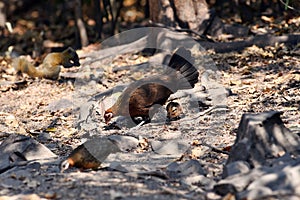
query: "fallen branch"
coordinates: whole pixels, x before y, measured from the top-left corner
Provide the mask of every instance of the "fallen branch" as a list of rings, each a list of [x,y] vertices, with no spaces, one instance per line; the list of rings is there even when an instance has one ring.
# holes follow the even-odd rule
[[[224,53],[234,51],[240,51],[244,49],[253,45],[255,45],[259,47],[272,46],[273,46],[277,43],[282,43],[288,45],[295,45],[299,43],[300,41],[300,34],[290,34],[288,35],[281,36],[265,35],[258,35],[247,39],[242,41],[226,42],[215,42],[199,41],[200,45],[206,49],[211,49],[218,53]]]

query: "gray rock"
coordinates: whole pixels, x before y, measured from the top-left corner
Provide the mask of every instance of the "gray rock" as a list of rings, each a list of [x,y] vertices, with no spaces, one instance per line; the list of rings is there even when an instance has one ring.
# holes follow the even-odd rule
[[[228,164],[224,166],[224,168],[222,176],[223,178],[236,174],[242,173],[246,173],[250,171],[250,167],[248,163],[244,161],[235,161],[237,162],[233,162]]]
[[[285,127],[280,117],[281,112],[273,111],[254,114],[243,114],[239,127],[236,140],[233,146],[223,172],[224,179],[218,182],[214,187],[214,191],[219,194],[224,195],[231,193],[237,195],[239,199],[266,199],[271,196],[278,196],[285,195],[285,198],[292,194],[296,194],[300,187],[300,160],[298,156],[300,151],[300,139],[296,134],[292,134],[290,130]]]
[[[265,187],[269,189],[272,193],[273,194],[282,194],[280,195],[287,194],[292,194],[296,192],[296,193],[300,194],[300,191],[296,190],[300,187],[300,166],[291,166],[287,165],[282,171],[277,171],[277,170],[271,173],[268,173],[262,176],[255,180],[247,187],[248,193],[248,198],[250,198],[249,194],[250,195],[253,195],[252,191],[258,188],[263,188]],[[262,196],[258,196],[255,198],[259,198]]]
[[[168,165],[166,169],[167,174],[172,178],[177,178],[193,176],[198,175],[204,175],[206,174],[199,161],[195,160],[189,160],[187,161],[179,164],[178,162],[173,162]]]
[[[32,160],[45,159],[56,157],[58,156],[56,155],[46,147],[43,145],[32,139],[32,143],[22,152],[22,154],[25,158],[28,161]]]
[[[237,174],[233,175],[221,180],[214,186],[214,190],[217,194],[224,195],[230,193],[234,194],[242,191],[246,189],[249,184],[254,180],[258,178],[267,172],[271,170],[269,169],[259,168],[261,169],[254,169],[247,173],[241,174]]]
[[[29,163],[27,166],[28,169],[31,169],[36,171],[40,170],[41,166],[42,165],[38,162],[31,162],[33,163]]]
[[[204,187],[205,190],[212,190],[214,185],[217,183],[214,180],[203,175],[194,175],[196,176],[191,176],[183,178],[181,181],[183,183],[189,185],[194,185],[200,187]]]
[[[13,134],[4,140],[0,146],[0,150],[1,154],[0,159],[0,172],[2,172],[12,167],[17,163],[21,161],[26,161],[44,159],[54,158],[57,157],[55,154],[46,147],[35,140],[29,137],[22,135],[15,135]]]
[[[270,188],[266,187],[258,187],[260,188],[255,188],[249,191],[249,190],[242,192],[238,195],[239,199],[263,199],[263,197],[271,196],[272,192],[272,190]]]
[[[43,199],[41,198],[36,194],[18,194],[18,195],[2,196],[3,199],[6,200],[4,199],[15,200],[21,200],[19,199],[28,200],[39,200]]]
[[[292,134],[290,130],[286,128],[280,118],[281,112],[275,111],[266,112],[255,114],[245,114],[243,115],[239,125],[237,136],[235,143],[233,146],[228,159],[227,164],[240,160],[248,162],[250,166],[257,167],[267,164],[268,159],[273,158],[277,158],[280,154],[288,153],[293,155],[300,152],[300,138],[296,134]]]
[[[117,162],[112,162],[111,164],[110,162],[109,168],[110,168],[114,170],[126,173],[130,170],[127,169],[119,163]]]
[[[139,144],[139,140],[137,138],[130,136],[115,135],[112,135],[108,136],[109,139],[115,142],[115,144],[119,147],[121,151],[129,151],[133,149],[137,148],[138,144]]]
[[[0,184],[1,188],[15,188],[21,185],[22,183],[22,181],[18,179],[14,178],[2,178],[1,182]]]
[[[288,162],[283,166],[279,166],[254,168],[247,173],[242,173],[233,175],[226,178],[218,182],[214,187],[215,192],[221,195],[225,195],[229,193],[236,194],[242,199],[259,199],[266,198],[270,195],[274,195],[278,196],[283,195],[288,195],[295,194],[300,195],[300,190],[299,192],[300,184],[300,160],[299,158],[292,164]]]
[[[39,134],[37,139],[39,140],[37,141],[44,142],[45,142],[52,139],[49,133],[47,132],[43,132]]]
[[[234,194],[236,194],[238,192],[236,187],[237,186],[232,183],[219,183],[215,185],[214,186],[213,188],[214,192],[215,192],[220,195],[224,196],[229,193]]]
[[[151,144],[153,151],[159,154],[170,155],[180,155],[184,153],[188,148],[189,147],[187,143],[188,142],[173,140],[169,141],[163,141],[165,142],[157,141],[152,141]]]

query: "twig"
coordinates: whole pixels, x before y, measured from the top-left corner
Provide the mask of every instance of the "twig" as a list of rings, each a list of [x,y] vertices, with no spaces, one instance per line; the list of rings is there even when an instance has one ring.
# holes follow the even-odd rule
[[[228,106],[226,105],[217,105],[213,106],[210,108],[204,111],[199,113],[194,117],[190,118],[194,120],[195,119],[200,118],[198,117],[203,116],[209,113],[210,113],[215,110],[220,108],[221,109],[228,109]],[[184,121],[189,121],[190,119],[186,120]]]
[[[217,153],[221,153],[229,155],[229,152],[219,149],[210,145],[206,143],[201,142],[203,143],[197,145],[201,145],[206,146],[212,149],[212,151],[216,152]]]
[[[300,11],[299,11],[292,7],[287,4],[289,3],[284,2],[281,0],[279,1],[284,5],[286,10],[287,10],[287,8],[292,10],[295,11],[300,12]]]
[[[194,30],[181,28],[176,28],[169,26],[167,26],[163,24],[159,23],[155,23],[150,20],[149,22],[150,24],[155,26],[158,27],[162,28],[166,28],[173,31],[182,32],[192,33],[198,36],[202,39],[210,42],[214,42],[213,40],[208,38],[206,35],[202,34],[201,34],[198,32]]]

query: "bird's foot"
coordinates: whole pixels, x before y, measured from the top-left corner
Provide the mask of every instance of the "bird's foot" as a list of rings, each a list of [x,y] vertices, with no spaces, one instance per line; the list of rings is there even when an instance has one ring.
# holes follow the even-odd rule
[[[111,123],[103,127],[105,131],[106,130],[121,130],[121,128],[116,124],[118,123],[114,122],[112,123]]]

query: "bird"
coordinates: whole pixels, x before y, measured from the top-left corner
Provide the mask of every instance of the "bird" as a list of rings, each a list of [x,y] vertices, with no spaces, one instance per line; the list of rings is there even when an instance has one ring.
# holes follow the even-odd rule
[[[178,47],[175,51],[171,57],[167,68],[163,74],[146,77],[132,83],[126,88],[118,98],[116,102],[109,108],[105,111],[104,116],[105,123],[108,124],[113,117],[118,116],[122,116],[131,117],[133,120],[137,117],[142,117],[145,121],[150,121],[149,112],[156,104],[160,105],[164,105],[171,94],[183,89],[189,89],[193,88],[198,81],[199,73],[196,67],[190,62],[192,59],[191,52],[183,47]]]
[[[175,102],[171,101],[173,102],[169,102],[166,107],[167,113],[167,117],[168,121],[172,121],[180,119],[180,117],[183,113],[183,111],[182,107],[179,103]]]
[[[68,169],[72,167],[76,167],[80,169],[80,170],[91,169],[95,170],[95,169],[99,168],[102,162],[112,153],[120,152],[120,148],[116,145],[114,141],[104,137],[99,137],[101,138],[95,138],[91,139],[80,145],[71,152],[67,159],[63,160],[60,165],[60,171],[63,172]]]

